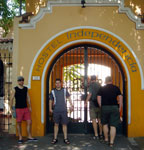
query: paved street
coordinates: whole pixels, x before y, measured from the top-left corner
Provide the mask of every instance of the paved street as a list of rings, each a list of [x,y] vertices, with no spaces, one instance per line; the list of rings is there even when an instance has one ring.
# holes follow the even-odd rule
[[[26,141],[22,144],[17,144],[17,140],[16,137],[12,136],[1,137],[0,140],[0,150],[96,150],[94,149],[101,150],[110,150],[113,148],[108,148],[110,147],[101,143],[97,140],[93,140],[92,135],[87,134],[89,135],[80,134],[76,135],[77,134],[70,134],[69,137],[71,144],[69,145],[64,144],[63,141],[63,135],[59,135],[58,140],[59,140],[57,144],[53,145],[50,143],[52,139],[53,135],[52,134],[41,137],[37,137],[39,141],[37,142],[33,142],[27,143],[25,138],[24,140]],[[115,141],[115,145],[113,149],[114,150],[144,150],[144,138],[127,138],[123,136],[117,136]]]

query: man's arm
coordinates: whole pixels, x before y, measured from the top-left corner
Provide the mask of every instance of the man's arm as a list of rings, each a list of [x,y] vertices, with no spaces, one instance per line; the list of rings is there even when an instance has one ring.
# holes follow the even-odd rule
[[[51,100],[49,100],[49,112],[52,113],[53,112],[52,107],[53,101]]]
[[[30,99],[29,93],[27,91],[27,99],[29,110],[32,111]]]
[[[89,93],[86,99],[86,103],[89,101],[92,95],[92,93]]]
[[[72,103],[71,98],[69,95],[67,98],[68,102],[69,100],[70,106],[70,111],[73,111],[74,109],[74,107]]]
[[[72,100],[71,102],[71,98],[70,95],[67,99],[69,102],[71,107],[73,107]]]
[[[100,108],[101,106],[101,96],[97,96],[97,101]]]
[[[123,121],[122,115],[123,113],[123,96],[122,95],[118,95],[117,98],[119,106],[120,118],[121,121]]]
[[[119,108],[119,112],[121,112],[123,107],[123,96],[122,95],[118,95],[118,100]]]
[[[92,95],[92,93],[89,93],[86,99],[85,103],[85,107],[87,106],[88,100],[89,102]]]
[[[12,113],[13,100],[15,96],[15,90],[13,90],[12,93],[10,101],[10,107]]]

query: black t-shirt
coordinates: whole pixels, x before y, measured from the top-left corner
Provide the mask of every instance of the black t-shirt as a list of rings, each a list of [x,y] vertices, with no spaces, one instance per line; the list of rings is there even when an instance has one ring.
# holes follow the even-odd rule
[[[100,88],[100,89],[97,95],[102,97],[101,105],[103,106],[104,105],[118,105],[117,98],[118,95],[121,95],[120,89],[116,86],[112,84],[108,84],[104,86]]]
[[[15,96],[16,102],[15,107],[18,108],[26,108],[27,106],[27,91],[28,91],[27,87],[24,86],[21,90],[20,88],[16,86],[15,89]]]

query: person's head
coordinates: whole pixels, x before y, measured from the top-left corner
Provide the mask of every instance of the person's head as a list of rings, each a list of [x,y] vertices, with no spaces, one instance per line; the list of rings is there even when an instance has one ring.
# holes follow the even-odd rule
[[[24,82],[24,77],[22,76],[18,76],[17,79],[18,85],[23,86]]]
[[[57,78],[55,82],[56,88],[61,88],[61,79]]]
[[[95,82],[96,81],[96,77],[97,76],[93,75],[91,77],[91,82]]]
[[[108,84],[112,83],[112,77],[111,76],[107,76],[105,79],[105,83]]]

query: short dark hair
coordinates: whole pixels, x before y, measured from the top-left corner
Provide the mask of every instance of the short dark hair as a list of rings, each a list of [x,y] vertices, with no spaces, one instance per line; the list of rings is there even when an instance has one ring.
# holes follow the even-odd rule
[[[96,80],[96,76],[94,75],[92,75],[91,78],[92,81]]]
[[[18,76],[17,79],[17,81],[24,81],[24,77],[22,76]]]
[[[55,81],[60,81],[61,83],[61,79],[59,78],[58,78],[54,81],[57,82]]]

